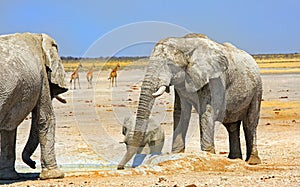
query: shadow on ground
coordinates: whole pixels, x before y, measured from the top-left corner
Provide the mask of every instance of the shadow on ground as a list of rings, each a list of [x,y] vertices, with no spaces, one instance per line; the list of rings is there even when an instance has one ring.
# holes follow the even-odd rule
[[[33,181],[31,180],[37,180],[39,178],[39,174],[41,173],[19,173],[20,179],[14,180],[0,180],[0,185],[8,184],[6,185],[12,184],[18,182],[24,182],[29,180]]]

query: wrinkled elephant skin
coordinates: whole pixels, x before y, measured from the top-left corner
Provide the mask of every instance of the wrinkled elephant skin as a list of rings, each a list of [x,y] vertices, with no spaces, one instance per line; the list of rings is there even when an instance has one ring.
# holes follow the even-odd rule
[[[129,146],[134,147],[140,146],[145,135],[145,130],[148,126],[144,123],[149,119],[155,98],[160,96],[170,86],[174,86],[175,91],[174,114],[173,112],[174,127],[172,149],[174,153],[185,151],[185,142],[188,125],[190,120],[192,107],[195,108],[199,116],[200,142],[202,150],[213,153],[215,152],[214,139],[214,125],[216,121],[223,123],[227,130],[229,135],[229,142],[230,148],[228,158],[242,158],[240,142],[240,124],[242,123],[246,141],[247,156],[246,161],[250,164],[258,164],[261,162],[258,154],[256,143],[256,131],[259,118],[262,93],[262,84],[258,66],[253,58],[245,52],[228,43],[220,44],[213,41],[206,36],[201,34],[189,34],[181,38],[167,38],[158,42],[154,48],[150,57],[150,61],[142,84],[137,113],[135,127],[135,132]],[[133,149],[127,152],[127,157],[132,157],[137,151]]]
[[[65,175],[58,169],[54,150],[55,132],[55,118],[51,100],[53,98],[58,98],[58,95],[66,91],[64,78],[65,74],[64,69],[57,51],[57,44],[52,38],[45,34],[37,34],[25,33],[23,34],[13,34],[0,36],[0,130],[1,134],[0,179],[17,179],[18,175],[14,167],[15,162],[16,132],[18,126],[31,111],[32,115],[32,121],[30,133],[28,141],[23,151],[22,156],[23,161],[32,168],[35,168],[35,162],[29,158],[40,144],[41,152],[41,161],[42,171],[40,177],[41,179],[56,178],[60,178]]]

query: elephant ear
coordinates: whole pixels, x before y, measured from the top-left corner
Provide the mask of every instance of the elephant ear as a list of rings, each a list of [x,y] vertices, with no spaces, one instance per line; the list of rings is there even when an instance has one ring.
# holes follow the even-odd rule
[[[58,53],[57,44],[54,39],[53,39],[49,36],[45,34],[42,34],[41,37],[42,42],[41,43],[44,56],[44,62],[46,67],[51,93],[52,98],[57,95],[63,93],[67,91],[67,89],[65,81],[65,73],[64,68],[59,55]]]
[[[186,70],[187,76],[186,74],[185,84],[187,91],[191,92],[195,92],[199,90],[205,85],[209,82],[210,79],[217,78],[221,76],[227,69],[228,65],[228,61],[226,57],[222,51],[217,48],[213,48],[206,46],[200,46],[194,50],[188,59],[188,64]]]

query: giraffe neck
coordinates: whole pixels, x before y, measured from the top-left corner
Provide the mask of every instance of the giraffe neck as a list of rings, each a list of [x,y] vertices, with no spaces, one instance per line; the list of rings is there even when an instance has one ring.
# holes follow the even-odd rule
[[[118,66],[116,66],[113,70],[113,71],[117,71]]]
[[[75,71],[73,72],[78,73],[80,66],[78,66],[75,70]]]
[[[91,67],[89,71],[90,72],[94,71],[93,70],[93,67]]]

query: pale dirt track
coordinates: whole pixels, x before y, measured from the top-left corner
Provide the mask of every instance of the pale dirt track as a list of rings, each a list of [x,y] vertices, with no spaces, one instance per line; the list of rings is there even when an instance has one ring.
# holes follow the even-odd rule
[[[25,166],[21,161],[20,156],[28,135],[30,121],[30,117],[19,127],[17,145],[17,160],[16,167],[19,172],[28,173],[22,181],[0,181],[0,183],[15,186],[142,186],[257,186],[300,186],[300,74],[262,75],[264,89],[261,118],[258,128],[258,146],[259,154],[262,160],[262,164],[255,166],[248,166],[244,161],[227,159],[228,149],[228,140],[227,133],[222,125],[217,125],[215,141],[217,154],[213,155],[201,153],[199,147],[199,133],[197,125],[197,115],[193,113],[189,133],[187,153],[176,160],[167,161],[153,165],[146,165],[133,169],[127,168],[123,171],[116,171],[116,166],[125,152],[125,146],[119,143],[123,138],[121,134],[121,123],[126,116],[133,115],[136,111],[141,82],[145,70],[127,70],[123,69],[119,71],[118,88],[110,88],[107,80],[108,72],[94,73],[94,89],[87,89],[84,71],[80,73],[81,89],[72,90],[63,95],[69,102],[65,105],[54,100],[55,111],[57,120],[56,139],[56,152],[58,164],[66,173],[66,178],[43,181],[36,178],[40,168],[32,170]],[[170,152],[172,129],[172,111],[173,93],[164,95],[156,101],[153,114],[154,118],[160,121],[166,134],[166,140],[163,153]],[[242,150],[245,154],[245,142],[241,131]],[[39,149],[32,158],[37,161],[39,160]],[[172,157],[166,154],[167,158]]]

